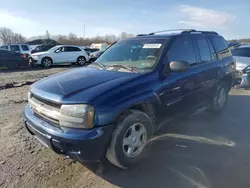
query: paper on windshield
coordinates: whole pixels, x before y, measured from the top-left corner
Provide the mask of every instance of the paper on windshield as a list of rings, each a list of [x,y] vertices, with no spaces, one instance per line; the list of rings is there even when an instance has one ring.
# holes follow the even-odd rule
[[[143,48],[160,48],[162,44],[144,44]]]

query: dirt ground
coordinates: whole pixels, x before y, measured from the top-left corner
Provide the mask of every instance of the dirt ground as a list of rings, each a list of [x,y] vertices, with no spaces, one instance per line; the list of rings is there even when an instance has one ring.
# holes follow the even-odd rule
[[[21,114],[27,102],[27,92],[30,85],[37,80],[55,73],[68,70],[75,67],[58,67],[46,70],[42,69],[20,70],[13,72],[4,71],[0,72],[0,187],[6,188],[41,187],[83,187],[90,188],[94,187],[98,188],[123,187],[129,188],[138,187],[163,187],[192,188],[190,187],[207,188],[221,188],[250,187],[250,181],[248,177],[250,173],[250,151],[249,138],[250,126],[249,121],[250,91],[233,89],[230,94],[226,111],[222,116],[213,117],[203,112],[201,112],[185,119],[174,121],[165,126],[161,132],[157,133],[153,142],[149,156],[134,168],[128,171],[119,170],[109,165],[107,171],[104,175],[97,175],[80,163],[74,163],[70,160],[56,154],[41,145],[34,137],[30,136],[23,126],[21,116]]]

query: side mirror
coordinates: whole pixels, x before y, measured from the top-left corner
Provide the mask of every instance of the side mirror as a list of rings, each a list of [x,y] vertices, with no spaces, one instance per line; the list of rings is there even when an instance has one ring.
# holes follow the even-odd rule
[[[189,64],[187,62],[181,61],[172,61],[169,65],[170,70],[174,72],[184,72],[188,70],[189,68]]]

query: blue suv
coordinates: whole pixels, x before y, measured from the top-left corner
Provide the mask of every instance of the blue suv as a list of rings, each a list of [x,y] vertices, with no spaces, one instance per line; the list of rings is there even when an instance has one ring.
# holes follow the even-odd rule
[[[134,38],[119,41],[110,46],[94,63],[86,67],[57,74],[41,80],[32,85],[28,94],[28,104],[25,108],[23,116],[27,130],[45,145],[49,147],[57,153],[68,156],[74,160],[82,162],[97,162],[106,157],[112,163],[121,168],[129,168],[140,161],[148,149],[154,133],[163,125],[168,126],[165,120],[176,117],[180,114],[192,112],[197,108],[206,105],[211,113],[218,113],[223,110],[227,101],[228,93],[234,81],[235,63],[227,44],[223,37],[214,32],[190,30],[174,31],[166,31],[139,35]]]

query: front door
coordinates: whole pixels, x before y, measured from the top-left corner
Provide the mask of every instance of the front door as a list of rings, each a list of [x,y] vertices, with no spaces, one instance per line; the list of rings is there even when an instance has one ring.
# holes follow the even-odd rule
[[[164,61],[168,64],[173,61],[184,61],[189,63],[190,67],[186,72],[170,72],[166,74],[162,81],[162,85],[160,95],[161,100],[165,108],[165,116],[167,117],[176,115],[176,114],[191,110],[193,106],[199,103],[199,95],[201,90],[202,76],[198,67],[199,61],[193,40],[188,36],[177,36],[172,43],[169,50],[168,49],[167,55]]]
[[[53,63],[56,64],[60,64],[68,62],[66,48],[64,47],[60,47],[56,50],[55,51],[53,55]]]

